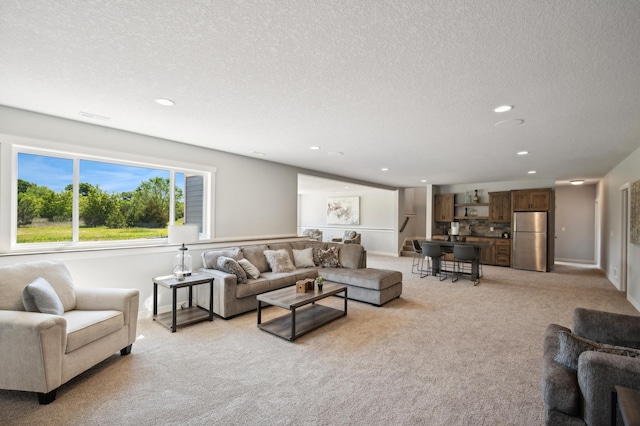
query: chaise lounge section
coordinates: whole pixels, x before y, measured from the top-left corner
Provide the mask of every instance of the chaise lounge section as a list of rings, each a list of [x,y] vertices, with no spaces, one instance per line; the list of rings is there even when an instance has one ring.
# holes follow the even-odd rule
[[[327,280],[348,286],[348,298],[380,306],[401,295],[402,291],[402,272],[384,270],[366,267],[366,252],[360,244],[345,245],[336,243],[311,241],[293,241],[252,245],[207,251],[202,254],[203,266],[202,271],[214,276],[213,312],[224,319],[257,309],[257,295],[284,287],[295,285],[296,281],[321,276]],[[284,250],[293,264],[293,269],[283,273],[276,267],[275,273],[265,253]],[[228,258],[245,265],[247,261],[258,270],[259,276],[242,279],[242,272],[233,273],[234,266],[231,271],[223,271],[219,264],[229,264]],[[196,289],[197,304],[202,307],[209,308],[209,289],[199,285]],[[303,254],[313,253],[312,259],[302,257]]]

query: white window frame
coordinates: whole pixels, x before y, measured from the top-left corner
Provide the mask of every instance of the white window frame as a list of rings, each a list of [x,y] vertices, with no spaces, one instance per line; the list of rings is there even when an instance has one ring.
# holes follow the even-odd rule
[[[170,213],[169,224],[173,224],[175,213],[175,173],[181,173],[188,175],[194,174],[203,176],[203,228],[200,234],[200,241],[212,239],[214,235],[213,226],[215,176],[217,169],[213,167],[190,164],[173,160],[165,160],[152,157],[145,157],[94,149],[84,149],[75,146],[71,147],[60,144],[15,137],[3,137],[0,142],[0,254],[55,251],[71,251],[154,246],[164,245],[168,244],[167,240],[148,239],[105,241],[78,241],[79,207],[78,203],[79,173],[79,160],[97,161],[119,165],[141,167],[169,171],[171,188],[170,197]],[[49,243],[16,243],[17,231],[17,205],[18,153],[57,157],[73,160],[73,180],[74,190],[72,228],[73,234],[72,241]]]

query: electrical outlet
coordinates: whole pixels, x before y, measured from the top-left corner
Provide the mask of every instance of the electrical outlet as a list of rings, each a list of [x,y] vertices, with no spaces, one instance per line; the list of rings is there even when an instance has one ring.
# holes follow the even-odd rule
[[[494,231],[494,227],[490,227],[490,232],[493,232]]]
[[[613,276],[616,277],[617,277],[617,268],[613,268]]]

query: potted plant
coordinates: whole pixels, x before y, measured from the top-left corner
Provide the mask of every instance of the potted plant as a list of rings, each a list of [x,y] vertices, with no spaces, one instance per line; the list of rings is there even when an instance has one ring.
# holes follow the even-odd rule
[[[315,281],[318,287],[318,290],[322,291],[324,280],[322,277],[317,277]]]

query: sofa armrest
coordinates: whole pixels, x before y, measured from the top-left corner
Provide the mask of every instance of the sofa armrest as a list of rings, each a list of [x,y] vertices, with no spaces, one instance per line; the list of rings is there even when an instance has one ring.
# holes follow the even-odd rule
[[[574,309],[573,328],[573,332],[578,336],[601,343],[640,349],[640,316],[634,316],[581,308]]]
[[[114,310],[123,312],[124,320],[124,326],[129,327],[129,343],[133,343],[136,338],[137,323],[139,307],[139,290],[135,289],[109,288],[97,288],[75,287],[76,301],[76,310]]]
[[[615,354],[592,351],[586,351],[580,355],[578,363],[578,382],[583,398],[583,418],[588,425],[609,424],[611,416],[611,394],[615,389],[615,385],[619,385],[640,391],[640,359]]]
[[[237,284],[237,279],[236,275],[226,273],[216,269],[201,268],[200,271],[213,276],[214,280],[213,312],[221,317],[226,318],[235,315],[236,296]],[[208,286],[196,286],[197,304],[202,307],[209,308],[209,290]]]
[[[13,311],[1,310],[0,315],[0,341],[2,345],[0,352],[0,389],[9,389],[47,393],[59,387],[62,383],[62,360],[66,345],[67,333],[67,323],[64,317],[55,315],[21,311]]]

